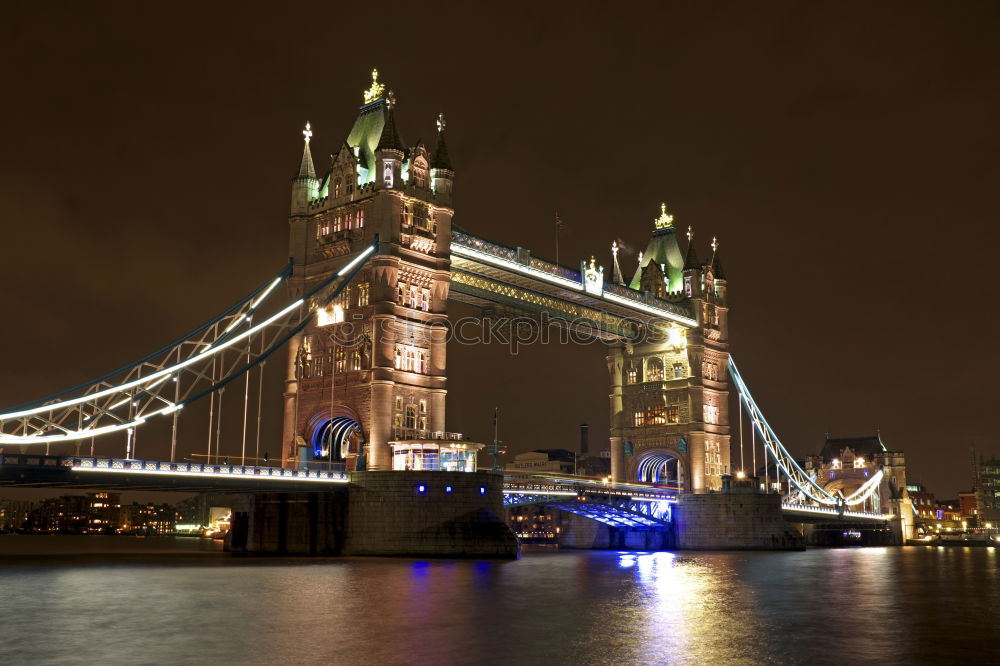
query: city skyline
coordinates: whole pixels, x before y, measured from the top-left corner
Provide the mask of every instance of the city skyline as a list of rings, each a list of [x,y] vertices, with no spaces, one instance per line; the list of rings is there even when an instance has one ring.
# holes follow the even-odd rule
[[[796,455],[820,450],[824,435],[865,435],[879,427],[889,447],[906,452],[910,475],[948,497],[971,485],[969,443],[988,456],[999,453],[985,376],[998,355],[988,344],[998,316],[977,301],[989,278],[989,150],[996,147],[996,93],[983,87],[997,54],[984,50],[980,24],[942,8],[913,10],[899,27],[888,9],[863,26],[814,6],[780,17],[746,9],[725,16],[688,8],[674,24],[696,26],[716,21],[700,42],[678,30],[666,58],[640,33],[585,45],[544,11],[514,31],[529,48],[499,64],[455,30],[458,56],[433,73],[409,63],[398,44],[316,75],[296,63],[322,61],[322,43],[282,50],[297,26],[287,17],[271,26],[265,50],[210,32],[213,16],[190,26],[188,49],[172,53],[165,47],[182,14],[160,22],[126,11],[14,16],[8,61],[19,65],[8,85],[23,102],[11,108],[0,212],[17,249],[3,269],[10,297],[4,335],[6,381],[0,403],[10,406],[77,384],[134,359],[197,326],[286,260],[288,184],[299,158],[301,125],[310,120],[318,164],[344,140],[371,67],[377,65],[398,98],[400,131],[408,141],[432,139],[437,113],[445,112],[455,177],[456,223],[473,232],[553,258],[556,213],[568,228],[559,239],[560,262],[569,266],[593,255],[608,267],[611,241],[641,250],[664,200],[682,229],[692,224],[701,252],[718,236],[730,283],[732,349],[770,420]],[[601,348],[527,348],[513,364],[505,347],[450,348],[449,427],[484,439],[495,404],[502,409],[504,437],[514,452],[574,444],[579,422],[590,422],[595,449],[607,427],[607,375]],[[740,40],[739,19],[756,21],[758,44]],[[819,30],[821,49],[805,42],[795,25]],[[269,404],[272,437],[280,427],[280,398]],[[461,25],[467,14],[444,12],[441,27]],[[828,39],[854,46],[831,61]],[[636,257],[623,255],[623,270],[631,275]]]

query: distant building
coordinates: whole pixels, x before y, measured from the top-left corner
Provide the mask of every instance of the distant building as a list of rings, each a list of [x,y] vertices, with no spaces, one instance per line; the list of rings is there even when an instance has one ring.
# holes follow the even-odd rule
[[[946,499],[937,501],[937,506],[936,517],[938,521],[945,522],[959,522],[962,518],[960,507],[960,503],[958,499]]]
[[[934,494],[928,491],[924,485],[918,482],[909,481],[907,485],[907,491],[916,513],[917,517],[923,521],[935,521],[940,519],[937,514],[938,508],[938,504]]]
[[[33,502],[22,500],[0,499],[0,532],[8,532],[17,531],[23,529],[31,511],[34,506]]]
[[[575,452],[564,449],[544,449],[516,455],[513,462],[506,466],[506,470],[510,472],[545,473],[555,473],[574,474],[577,469],[578,456]]]
[[[978,467],[978,488],[980,495],[980,508],[988,520],[995,521],[1000,520],[1000,460],[994,457],[987,460],[981,460]]]
[[[560,529],[558,519],[559,510],[537,505],[525,505],[527,506],[512,507],[508,513],[508,523],[522,543],[554,543]]]
[[[117,533],[122,525],[122,515],[120,499],[120,493],[96,492],[87,494],[85,501],[86,520],[87,526],[85,530],[89,533]]]
[[[31,531],[61,533],[82,534],[87,532],[89,521],[89,514],[87,506],[87,498],[83,496],[75,496],[66,495],[55,498],[48,498],[41,501],[32,510],[26,523]]]
[[[135,502],[122,507],[122,518],[121,531],[131,533],[165,535],[174,534],[177,516],[176,510],[173,505],[165,504],[140,503]]]
[[[968,521],[974,525],[978,519],[980,513],[978,492],[972,491],[959,493],[959,501],[960,511],[962,519]]]

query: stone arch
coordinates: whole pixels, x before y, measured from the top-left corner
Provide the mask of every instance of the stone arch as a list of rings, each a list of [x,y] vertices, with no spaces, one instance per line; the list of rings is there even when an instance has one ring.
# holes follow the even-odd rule
[[[331,409],[325,409],[315,414],[309,421],[306,428],[309,443],[314,459],[337,461],[345,461],[350,454],[361,454],[361,448],[366,438],[361,420],[355,411],[344,405],[336,405]]]
[[[633,478],[641,482],[652,483],[663,486],[674,487],[681,489],[685,488],[687,473],[688,475],[687,465],[683,455],[673,449],[663,448],[652,448],[641,451],[635,458]]]

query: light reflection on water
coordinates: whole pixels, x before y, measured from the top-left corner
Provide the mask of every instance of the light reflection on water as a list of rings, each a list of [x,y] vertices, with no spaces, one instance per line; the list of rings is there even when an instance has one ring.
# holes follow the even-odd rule
[[[529,552],[519,561],[367,559],[314,560],[233,558],[217,552],[186,552],[173,541],[90,541],[86,538],[0,537],[0,659],[3,663],[116,664],[187,664],[220,663],[276,664],[519,663],[523,664],[810,663],[987,662],[995,653],[1000,594],[996,551],[977,548],[883,548],[806,551],[801,553]],[[67,543],[109,553],[39,558],[38,547],[64,549]]]

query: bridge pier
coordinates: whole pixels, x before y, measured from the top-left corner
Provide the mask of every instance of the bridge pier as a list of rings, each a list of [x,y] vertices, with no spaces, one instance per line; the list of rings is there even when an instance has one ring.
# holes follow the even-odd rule
[[[321,556],[351,555],[516,558],[520,553],[517,538],[503,520],[502,476],[483,472],[374,471],[351,473],[349,484],[335,490],[318,492],[262,492],[241,495],[234,503],[232,529],[226,546],[229,551],[258,554]]]
[[[783,517],[780,495],[755,492],[716,493],[681,495],[673,513],[676,529],[678,549],[689,550],[802,550],[804,545],[802,536]]]

